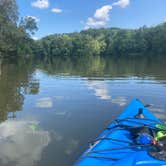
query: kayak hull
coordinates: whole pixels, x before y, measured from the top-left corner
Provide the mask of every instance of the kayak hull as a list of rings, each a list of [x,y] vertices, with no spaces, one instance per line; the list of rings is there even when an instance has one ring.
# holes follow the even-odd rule
[[[156,117],[146,108],[144,106],[139,100],[135,99],[134,99],[125,110],[113,123],[109,125],[107,129],[105,129],[91,145],[81,156],[77,163],[76,162],[76,166],[117,166],[121,165],[126,166],[135,166],[139,165],[142,166],[146,165],[150,166],[154,165],[158,166],[159,165],[166,165],[166,161],[158,160],[152,157],[148,154],[148,148],[150,147],[138,145],[133,145],[133,139],[129,130],[120,127],[122,126],[126,126],[130,128],[134,128],[138,126],[149,126],[153,129],[156,125],[157,124],[164,124]],[[145,118],[135,118],[141,108],[143,110],[143,114]]]

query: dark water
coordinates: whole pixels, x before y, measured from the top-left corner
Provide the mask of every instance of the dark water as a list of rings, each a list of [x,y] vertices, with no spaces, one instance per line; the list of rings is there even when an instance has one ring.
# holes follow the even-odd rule
[[[152,104],[151,109],[161,120],[166,120],[166,58],[157,58],[117,59],[104,59],[97,57],[92,58],[68,59],[56,59],[35,65],[29,62],[25,64],[21,62],[13,63],[0,63],[0,122],[0,165],[3,166],[68,166],[72,166],[80,154],[88,145],[89,141],[93,140],[109,123],[121,113],[126,105],[134,98],[138,98],[146,104]]]

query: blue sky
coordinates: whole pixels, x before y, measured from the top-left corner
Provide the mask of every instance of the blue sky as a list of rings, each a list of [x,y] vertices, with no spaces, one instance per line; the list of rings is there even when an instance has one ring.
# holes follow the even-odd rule
[[[151,26],[156,25],[165,21],[166,21],[166,0],[17,0],[20,16],[30,16],[35,17],[39,28],[34,37],[39,38],[50,34],[57,33],[79,32],[81,30],[90,28],[111,27],[132,28],[136,28],[140,27],[144,25]]]

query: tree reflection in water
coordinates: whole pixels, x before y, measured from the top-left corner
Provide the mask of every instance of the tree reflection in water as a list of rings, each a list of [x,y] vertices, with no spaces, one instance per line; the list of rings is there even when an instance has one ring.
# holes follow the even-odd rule
[[[15,118],[16,114],[15,116],[14,112],[19,111],[23,108],[22,107],[24,100],[24,95],[27,94],[37,94],[39,90],[39,83],[37,79],[36,81],[32,74],[34,70],[34,67],[33,69],[32,65],[16,63],[2,63],[1,61],[0,70],[0,121],[4,121],[4,120],[8,119],[8,115],[10,112],[9,118]]]

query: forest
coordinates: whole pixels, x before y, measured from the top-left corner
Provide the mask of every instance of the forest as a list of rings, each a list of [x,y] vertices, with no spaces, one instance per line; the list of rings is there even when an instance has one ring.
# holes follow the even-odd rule
[[[113,57],[126,56],[146,56],[150,55],[157,56],[166,56],[166,23],[162,23],[158,25],[152,27],[148,27],[144,26],[140,28],[136,29],[107,28],[105,28],[84,30],[80,32],[50,35],[42,38],[42,39],[35,41],[30,36],[35,33],[38,29],[37,24],[34,18],[30,17],[26,17],[20,18],[18,12],[18,8],[17,4],[15,0],[0,0],[0,57],[4,58],[15,57],[21,57],[26,58],[30,56],[36,59],[51,59],[57,57],[71,57],[94,56],[99,56],[108,57],[115,56]],[[56,32],[56,26],[55,29]]]
[[[48,36],[41,39],[36,42],[35,54],[41,58],[61,57],[94,56],[94,55],[107,56],[146,56],[150,55],[157,56],[155,55],[166,56],[166,23],[161,24],[153,27],[147,27],[145,26],[141,28],[137,29],[130,29],[110,28],[92,29],[84,30],[78,33],[62,34],[57,34]]]

